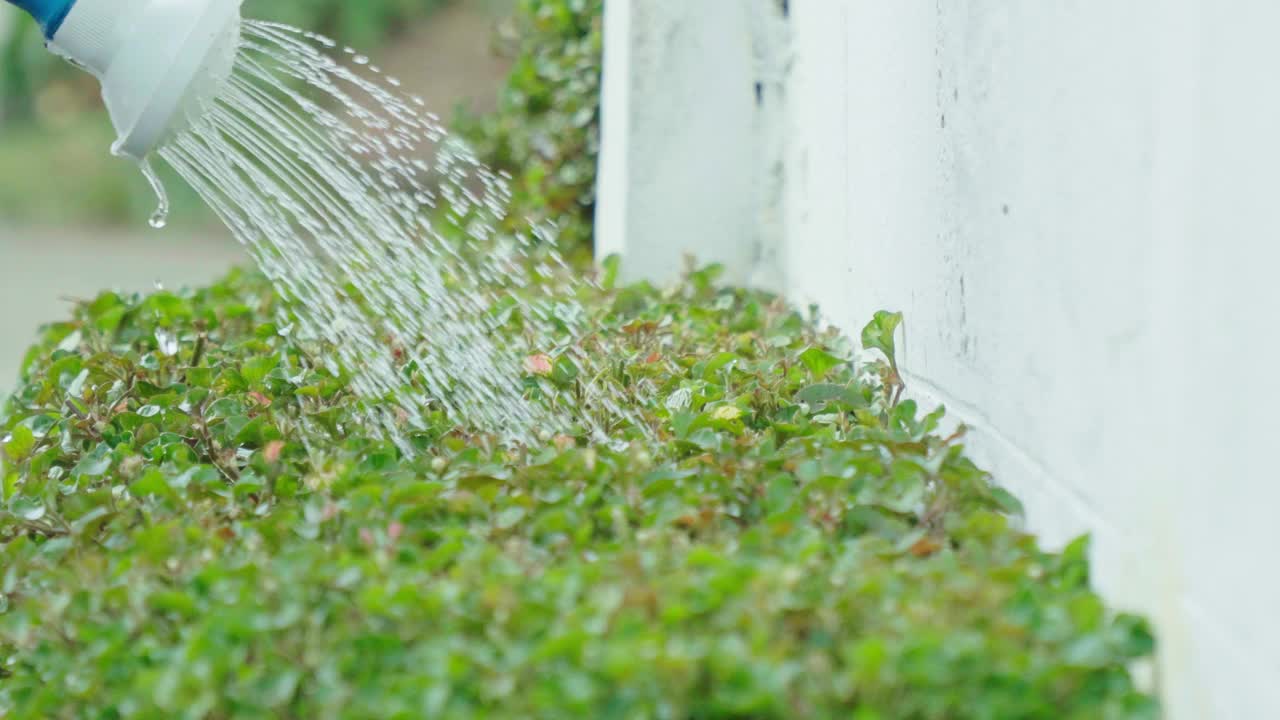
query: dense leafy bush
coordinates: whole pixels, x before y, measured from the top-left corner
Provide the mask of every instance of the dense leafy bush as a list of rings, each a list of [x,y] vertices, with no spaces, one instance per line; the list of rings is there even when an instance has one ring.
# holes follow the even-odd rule
[[[847,344],[766,295],[716,287],[705,270],[675,289],[631,288],[582,291],[619,382],[657,392],[635,394],[642,424],[615,428],[609,447],[578,437],[548,437],[541,446],[509,449],[438,414],[429,430],[411,434],[416,458],[359,429],[347,385],[276,323],[276,297],[262,278],[240,274],[201,292],[99,297],[47,332],[29,356],[22,384],[0,416],[0,715],[16,718],[915,718],[1152,718],[1156,705],[1134,688],[1127,667],[1153,650],[1143,621],[1109,612],[1091,589],[1084,541],[1050,554],[1009,523],[1017,504],[964,456],[958,436],[940,437],[938,414],[921,416],[911,401],[895,402],[899,384],[892,360],[896,315],[880,314],[862,338],[887,356],[855,369]],[[557,358],[537,356],[525,380],[533,394],[574,399],[576,380],[549,372]],[[509,331],[519,334],[520,310],[510,307]]]
[[[523,223],[527,217],[539,222],[553,221],[559,226],[560,245],[567,250],[590,250],[595,202],[596,163],[600,144],[600,106],[603,0],[520,0],[510,32],[514,67],[501,96],[499,111],[479,118],[462,116],[458,124],[486,162],[515,176],[513,222]]]

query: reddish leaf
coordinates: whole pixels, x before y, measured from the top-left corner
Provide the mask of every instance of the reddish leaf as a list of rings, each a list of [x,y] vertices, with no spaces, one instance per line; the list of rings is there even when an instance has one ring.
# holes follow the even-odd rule
[[[536,354],[527,357],[524,362],[524,369],[530,374],[542,376],[549,376],[553,370],[553,361],[547,354]]]
[[[910,549],[911,554],[917,557],[928,557],[938,552],[942,549],[942,545],[935,539],[928,537],[924,537],[914,543]]]

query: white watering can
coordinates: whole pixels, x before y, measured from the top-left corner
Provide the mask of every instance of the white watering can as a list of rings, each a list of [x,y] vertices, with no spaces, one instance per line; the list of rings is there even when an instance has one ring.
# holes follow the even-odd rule
[[[119,137],[112,152],[141,161],[172,133],[186,125],[218,91],[231,72],[238,44],[241,0],[7,0],[31,14],[42,27],[49,49],[91,72],[100,80],[105,103]]]

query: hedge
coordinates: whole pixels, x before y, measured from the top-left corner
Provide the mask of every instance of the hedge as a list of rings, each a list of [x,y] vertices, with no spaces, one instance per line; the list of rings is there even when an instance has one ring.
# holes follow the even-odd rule
[[[581,286],[578,293],[610,351],[615,382],[631,389],[637,419],[605,443],[564,435],[514,449],[438,413],[426,430],[406,430],[416,452],[410,455],[351,420],[359,400],[315,358],[325,349],[300,345],[276,324],[280,309],[269,283],[248,272],[195,292],[103,296],[79,306],[72,320],[51,326],[29,355],[21,385],[0,414],[3,491],[0,525],[0,714],[15,718],[987,718],[1154,718],[1158,705],[1136,688],[1129,667],[1153,651],[1153,636],[1141,618],[1111,612],[1090,588],[1086,540],[1049,553],[1016,526],[1017,502],[964,456],[961,433],[942,435],[940,412],[925,415],[901,394],[893,359],[896,315],[880,313],[861,337],[878,358],[855,363],[847,341],[765,294],[719,287],[710,268],[674,288]],[[547,373],[557,358],[535,356],[524,382],[547,402],[573,396],[575,381]],[[506,325],[514,337],[522,324],[518,308]]]

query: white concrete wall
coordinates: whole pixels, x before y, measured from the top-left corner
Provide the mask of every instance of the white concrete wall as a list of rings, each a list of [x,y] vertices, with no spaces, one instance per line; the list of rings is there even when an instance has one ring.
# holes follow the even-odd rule
[[[653,202],[610,240],[625,252],[667,259],[683,248],[730,263],[737,277],[773,279],[798,303],[818,302],[832,321],[855,331],[878,308],[902,310],[907,316],[903,361],[916,394],[942,403],[975,428],[971,450],[1027,503],[1030,524],[1054,544],[1087,530],[1095,535],[1096,580],[1112,603],[1150,613],[1158,622],[1162,646],[1157,679],[1175,720],[1268,720],[1280,717],[1280,482],[1273,460],[1280,389],[1280,283],[1280,78],[1280,4],[1270,0],[789,0],[783,70],[785,180],[779,196],[738,194],[715,202],[753,204],[746,215],[767,217],[779,201],[786,212],[773,249],[710,245],[678,224],[665,225],[658,250],[643,229],[672,203],[638,185],[615,187],[602,201],[602,223],[626,204]],[[705,155],[666,167],[649,186],[696,172],[705,192],[735,193],[742,166]],[[645,133],[644,113],[670,111],[659,88],[646,110],[610,108],[606,123],[627,112],[634,126],[605,140],[614,145]],[[689,72],[738,84],[737,59],[705,58]],[[649,65],[611,64],[607,83],[642,84]],[[723,116],[740,111],[705,95],[699,112]],[[657,5],[654,0],[610,0],[607,11]],[[672,267],[641,266],[643,275],[665,275]]]
[[[605,81],[603,91],[603,130],[597,248],[602,255],[625,254],[624,272],[630,277],[669,278],[679,273],[688,254],[725,261],[734,282],[755,281],[752,270],[773,265],[764,261],[765,252],[774,248],[781,218],[778,208],[782,106],[776,97],[781,78],[768,54],[781,46],[770,34],[778,28],[767,8],[777,0],[609,0],[606,15]]]

